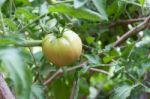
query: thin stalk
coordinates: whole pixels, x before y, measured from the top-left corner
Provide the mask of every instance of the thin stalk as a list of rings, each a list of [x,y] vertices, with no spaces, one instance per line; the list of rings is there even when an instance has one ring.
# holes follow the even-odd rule
[[[4,22],[3,17],[1,10],[1,7],[0,10],[0,17],[2,28],[3,34],[6,34]]]
[[[68,0],[66,1],[58,1],[53,3],[53,5],[57,4],[66,3],[70,3],[74,1],[72,0]]]

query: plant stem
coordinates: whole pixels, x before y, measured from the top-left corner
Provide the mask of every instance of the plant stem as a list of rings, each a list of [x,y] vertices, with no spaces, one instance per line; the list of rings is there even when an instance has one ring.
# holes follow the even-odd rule
[[[135,27],[131,30],[130,30],[123,35],[114,43],[114,47],[117,47],[118,46],[126,40],[131,36],[136,34],[145,29],[146,28],[148,28],[146,27],[150,25],[149,22],[150,24],[150,16],[149,16],[147,17],[146,17],[144,21],[142,23]]]
[[[50,84],[54,79],[63,75],[65,73],[61,70],[63,69],[58,69],[50,78],[46,79],[43,83],[45,85]],[[76,66],[65,69],[66,72],[72,72],[78,70],[76,69],[80,69],[86,65],[87,65],[88,61],[86,61]],[[110,75],[109,72],[105,71],[101,69],[95,68],[89,68],[88,70],[90,71],[97,72],[108,75]]]
[[[74,1],[72,0],[69,0],[65,1],[58,1],[54,3],[53,4],[53,5],[57,4],[66,3],[70,3]]]
[[[15,46],[22,47],[31,47],[38,46],[42,46],[42,40],[37,40],[29,41],[31,40],[27,40],[19,43],[14,44]]]
[[[44,14],[36,18],[30,23],[24,26],[24,27],[19,30],[20,33],[22,31],[31,25],[35,22],[42,18],[50,13],[51,12]]]
[[[0,10],[0,17],[2,28],[3,34],[6,34],[4,22],[3,17],[1,10],[1,7]]]
[[[4,79],[1,73],[0,75],[0,99],[15,99],[15,97],[12,93]]]

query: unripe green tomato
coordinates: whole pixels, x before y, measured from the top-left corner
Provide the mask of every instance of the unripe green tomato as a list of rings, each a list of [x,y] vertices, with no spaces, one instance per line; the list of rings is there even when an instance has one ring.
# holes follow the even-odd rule
[[[73,63],[80,57],[82,50],[82,42],[79,36],[74,32],[70,30],[66,29],[65,29],[63,34],[62,37],[57,38],[54,34],[49,34],[43,39],[42,46],[43,52],[46,58],[51,62],[57,66],[63,66],[68,65]]]

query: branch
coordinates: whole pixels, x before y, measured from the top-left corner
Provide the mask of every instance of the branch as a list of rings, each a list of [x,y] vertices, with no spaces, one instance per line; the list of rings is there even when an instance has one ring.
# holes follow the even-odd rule
[[[58,69],[50,78],[43,82],[44,85],[50,84],[54,79],[63,75],[63,70],[62,69]],[[86,62],[83,62],[82,64],[72,67],[66,69],[66,72],[71,72],[77,70],[75,69],[79,69],[88,64],[87,60]],[[88,70],[102,73],[108,75],[109,75],[109,73],[103,70],[102,70],[95,68],[89,68]]]
[[[78,87],[79,85],[78,86],[79,82],[79,78],[75,79],[77,80],[74,80],[71,92],[70,98],[68,99],[76,99],[75,96],[76,98],[77,91],[79,91]]]
[[[36,22],[40,19],[49,14],[51,13],[49,12],[47,13],[42,15],[36,18],[30,23],[26,25],[22,28],[18,31],[21,32],[31,25]]]
[[[29,47],[42,46],[42,40],[27,40],[19,42],[18,42],[14,44],[15,46],[22,47]],[[83,48],[87,49],[91,49],[93,48],[87,45],[83,44]]]
[[[55,78],[63,75],[63,70],[61,68],[59,69],[48,79],[44,82],[44,85],[46,85],[52,82],[52,80],[56,79]],[[88,63],[86,62],[83,63],[77,66],[71,67],[65,70],[68,72],[70,72],[82,67],[86,64]]]
[[[113,22],[107,27],[111,28],[115,26],[116,25],[124,24],[122,25],[127,24],[131,24],[131,23],[144,21],[146,18],[137,18],[135,19],[122,20],[119,20],[115,22]]]
[[[109,73],[103,70],[95,68],[89,68],[90,71],[99,72],[104,74],[109,75]]]
[[[3,78],[1,73],[0,75],[0,92],[3,98],[4,96],[4,99],[15,99],[14,95],[12,93],[7,85],[7,84]]]
[[[148,18],[145,18],[144,22],[143,22],[137,26],[135,27],[131,30],[126,33],[122,36],[115,42],[114,47],[118,46],[119,45],[123,42],[128,38],[133,35],[134,35],[143,30],[146,28],[147,28],[147,27],[150,23],[150,16],[146,17]]]
[[[42,40],[28,40],[20,42],[19,42],[13,45],[16,45],[14,46],[24,47],[28,47],[41,46],[42,44]]]
[[[137,22],[140,22],[145,20],[145,17],[141,18],[137,18],[131,19],[125,19],[117,20],[113,22],[104,24],[102,23],[103,24],[99,24],[100,28],[112,28],[116,26],[117,25],[125,25]]]

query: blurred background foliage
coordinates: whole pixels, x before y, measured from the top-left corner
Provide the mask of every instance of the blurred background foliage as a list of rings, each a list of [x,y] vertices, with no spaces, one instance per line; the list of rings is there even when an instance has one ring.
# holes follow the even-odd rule
[[[76,91],[73,99],[139,99],[142,95],[143,92],[150,93],[150,78],[147,74],[150,68],[149,49],[150,37],[150,30],[146,29],[142,31],[136,36],[130,38],[121,45],[121,46],[113,48],[112,45],[119,37],[139,24],[141,22],[136,22],[129,24],[118,24],[111,26],[110,25],[120,20],[125,20],[145,17],[150,15],[150,0],[0,0],[0,70],[3,74],[9,86],[17,99],[69,99],[74,81],[76,81]],[[49,77],[58,69],[46,60],[43,56],[41,47],[19,47],[14,45],[22,42],[26,40],[40,40],[47,34],[53,31],[53,29],[57,26],[65,27],[66,25],[80,36],[84,45],[83,49],[83,53],[80,60],[73,64],[72,66],[78,65],[85,61],[91,62],[86,66],[73,72],[64,72],[64,75],[56,79],[49,84],[44,86],[43,82]],[[109,75],[104,74],[97,72],[91,72],[86,69],[94,67],[107,71]]]

